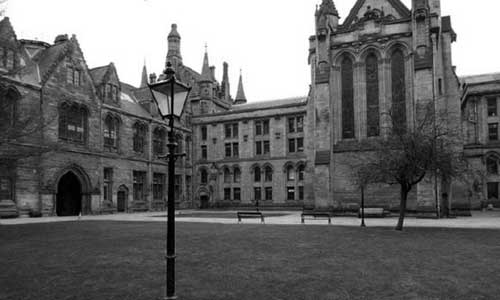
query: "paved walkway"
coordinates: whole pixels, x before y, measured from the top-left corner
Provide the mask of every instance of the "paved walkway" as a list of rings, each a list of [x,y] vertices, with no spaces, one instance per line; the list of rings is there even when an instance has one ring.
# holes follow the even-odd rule
[[[33,218],[0,219],[0,225],[12,225],[77,221],[115,221],[138,222],[166,222],[166,212],[150,213],[121,214],[88,216],[76,217],[55,217]],[[455,219],[443,219],[439,220],[431,219],[418,219],[410,217],[406,218],[405,223],[405,227],[428,227],[451,228],[471,228],[500,229],[500,212],[474,212],[472,217],[459,217]],[[176,222],[218,223],[221,224],[237,224],[236,211],[215,211],[183,210],[177,212]],[[269,225],[297,225],[301,224],[300,215],[300,211],[270,211],[262,213],[272,215],[265,218],[265,223]],[[353,217],[332,217],[332,225],[328,225],[326,220],[306,220],[306,225],[343,226],[360,226],[360,219]],[[366,225],[376,227],[394,227],[397,222],[397,218],[384,218],[382,219],[366,219]],[[242,224],[259,224],[261,219],[244,219]],[[219,213],[221,217],[216,217]],[[205,217],[208,213],[209,217]]]

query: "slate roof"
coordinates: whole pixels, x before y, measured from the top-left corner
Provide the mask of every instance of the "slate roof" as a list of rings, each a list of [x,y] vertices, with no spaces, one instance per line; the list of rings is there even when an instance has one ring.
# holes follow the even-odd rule
[[[104,77],[108,71],[110,66],[108,65],[105,66],[97,67],[89,70],[89,72],[94,82],[94,83],[98,84],[102,82],[104,78]]]
[[[66,41],[55,45],[43,51],[38,58],[38,63],[40,70],[41,81],[45,81],[47,79],[46,76],[48,76],[52,70],[52,69],[56,67],[59,62],[66,54],[70,49],[70,42]]]
[[[237,105],[233,105],[231,109],[232,112],[236,112],[246,110],[257,110],[270,109],[286,107],[291,106],[306,105],[308,97],[306,95],[302,97],[297,97],[281,99],[276,100],[262,101],[243,104]]]
[[[483,84],[488,82],[499,81],[500,81],[500,73],[489,73],[485,74],[473,75],[459,77],[462,84],[474,85],[475,84]]]

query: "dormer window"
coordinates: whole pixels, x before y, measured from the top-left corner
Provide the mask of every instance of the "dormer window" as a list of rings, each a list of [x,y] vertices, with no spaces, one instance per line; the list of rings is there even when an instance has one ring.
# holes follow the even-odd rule
[[[113,102],[117,102],[119,99],[119,90],[117,86],[112,84],[111,84],[107,83],[109,84],[105,84],[104,91],[104,97],[105,99]]]
[[[82,81],[81,74],[81,70],[78,69],[71,65],[70,65],[68,66],[67,67],[67,84],[70,84],[74,86],[81,86]]]
[[[7,68],[5,69],[11,70],[15,68],[16,64],[16,55],[14,51],[10,49],[4,48],[0,48],[0,67]]]

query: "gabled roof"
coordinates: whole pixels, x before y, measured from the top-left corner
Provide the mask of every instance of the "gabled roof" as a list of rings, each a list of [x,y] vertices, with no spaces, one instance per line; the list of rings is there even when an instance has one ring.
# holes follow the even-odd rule
[[[11,40],[12,38],[16,41],[17,41],[17,37],[8,17],[4,17],[0,22],[0,39],[3,40]]]
[[[115,68],[113,62],[108,65],[94,68],[89,70],[89,72],[96,86],[97,86],[109,80],[110,76],[114,74],[117,78],[118,83],[119,82],[118,75]]]
[[[348,16],[345,20],[342,26],[350,26],[359,14],[359,12],[365,3],[367,1],[371,1],[369,0],[357,0],[357,1],[351,10]],[[407,18],[411,17],[411,11],[399,0],[384,0],[395,9],[402,18]],[[374,8],[379,8],[377,7],[371,7]]]
[[[42,83],[46,81],[50,75],[57,66],[61,60],[63,60],[66,56],[71,50],[72,46],[69,40],[68,41],[62,42],[58,44],[54,45],[40,53],[41,54],[37,57],[37,61],[40,69],[40,75]]]

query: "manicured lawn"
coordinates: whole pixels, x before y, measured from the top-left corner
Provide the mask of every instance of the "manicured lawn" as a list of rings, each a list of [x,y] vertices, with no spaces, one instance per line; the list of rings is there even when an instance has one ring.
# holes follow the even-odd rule
[[[177,293],[180,299],[192,300],[201,299],[219,300],[226,299],[248,300],[273,299],[311,300],[336,299],[500,299],[500,230],[409,229],[401,234],[390,229],[369,228],[365,229],[322,226],[231,225],[179,223],[177,227]],[[73,222],[19,226],[0,226],[0,299],[95,299],[160,299],[164,291],[164,223]]]

